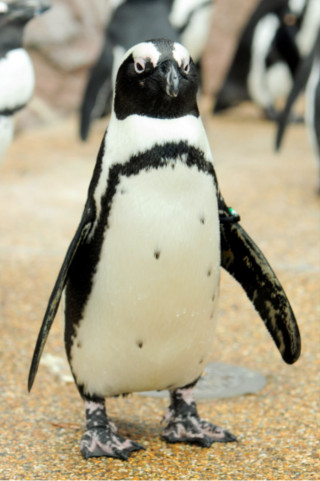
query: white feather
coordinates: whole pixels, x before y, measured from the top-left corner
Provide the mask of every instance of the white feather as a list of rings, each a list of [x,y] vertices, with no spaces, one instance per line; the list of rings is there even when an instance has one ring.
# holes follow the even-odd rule
[[[34,89],[34,70],[29,56],[25,50],[20,48],[8,52],[6,56],[0,59],[0,110],[9,109],[24,105],[29,101]]]

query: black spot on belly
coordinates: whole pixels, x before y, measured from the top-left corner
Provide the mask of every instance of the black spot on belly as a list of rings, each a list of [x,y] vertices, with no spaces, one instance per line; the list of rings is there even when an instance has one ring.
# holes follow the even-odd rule
[[[215,299],[216,295],[216,293],[214,292],[211,299],[212,303]]]
[[[127,192],[125,188],[121,188],[120,192],[122,195],[126,193]]]
[[[78,346],[76,347],[80,349],[82,346],[81,342],[79,341],[78,341],[76,346]]]
[[[199,364],[203,364],[204,360],[202,357],[199,361]]]
[[[205,217],[204,216],[200,216],[200,220],[201,224],[205,225],[203,224],[205,224]]]
[[[143,346],[143,341],[139,340],[136,342],[136,343],[139,348],[141,349]]]
[[[207,272],[207,276],[210,277],[212,273],[212,269],[210,268],[208,268]]]
[[[156,250],[155,249],[154,254],[155,259],[159,259],[160,255],[160,250]]]

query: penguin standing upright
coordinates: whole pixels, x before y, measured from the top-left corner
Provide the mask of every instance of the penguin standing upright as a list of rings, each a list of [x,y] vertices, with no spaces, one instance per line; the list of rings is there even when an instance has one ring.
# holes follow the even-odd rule
[[[279,118],[278,127],[276,137],[276,150],[280,149],[281,145],[292,107],[300,94],[306,89],[305,114],[306,123],[309,133],[315,155],[318,162],[319,172],[320,174],[320,28],[313,48],[311,52],[303,61],[299,67],[293,87],[288,98],[284,109]],[[319,175],[318,192],[320,195],[320,177]]]
[[[287,97],[292,85],[292,81],[298,66],[301,56],[297,42],[299,32],[302,27],[304,36],[300,36],[300,44],[306,36],[310,21],[307,26],[304,20],[307,0],[261,0],[251,16],[241,34],[235,54],[223,83],[217,94],[213,113],[218,113],[224,110],[237,105],[243,101],[251,100],[261,107],[268,118],[275,120],[278,115],[276,107],[277,100]]]
[[[192,56],[198,64],[209,32],[213,0],[125,0],[115,9],[106,28],[104,40],[101,52],[97,61],[90,71],[83,97],[80,112],[80,136],[82,140],[87,140],[90,130],[91,122],[95,119],[107,116],[111,110],[111,102],[115,77],[122,57],[126,50],[135,44],[150,38],[166,37],[174,41],[181,40],[192,52]]]
[[[32,64],[30,58],[27,53],[22,47],[22,38],[25,25],[35,16],[44,12],[51,6],[48,0],[17,0],[12,2],[6,3],[0,0],[0,163],[3,158],[12,140],[13,134],[13,114],[25,106],[30,99],[32,95],[34,87],[34,73]]]
[[[186,49],[180,43],[159,39],[140,43],[127,51],[118,70],[110,122],[99,151],[81,221],[68,250],[50,299],[36,345],[29,375],[28,388],[32,387],[41,355],[63,291],[65,295],[65,348],[75,382],[85,404],[86,430],[81,442],[81,451],[84,457],[107,456],[126,459],[131,452],[143,448],[135,441],[124,439],[109,420],[105,408],[105,398],[138,391],[169,390],[171,403],[165,416],[166,425],[162,436],[168,443],[185,442],[208,447],[214,442],[233,442],[236,437],[225,430],[199,418],[192,392],[206,365],[214,337],[216,308],[219,290],[220,264],[239,281],[263,319],[285,361],[294,363],[300,354],[300,336],[293,312],[279,281],[261,252],[239,223],[237,214],[226,206],[219,190],[208,140],[200,118],[197,103],[198,79],[197,70]]]

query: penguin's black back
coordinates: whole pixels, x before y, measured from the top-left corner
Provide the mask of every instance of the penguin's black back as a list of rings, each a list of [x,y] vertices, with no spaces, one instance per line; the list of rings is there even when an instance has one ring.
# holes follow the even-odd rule
[[[151,38],[167,38],[174,41],[179,41],[177,33],[170,23],[168,18],[169,14],[169,2],[164,2],[161,0],[128,0],[116,9],[106,31],[106,38],[113,46],[120,45],[127,50],[134,44],[148,40]]]

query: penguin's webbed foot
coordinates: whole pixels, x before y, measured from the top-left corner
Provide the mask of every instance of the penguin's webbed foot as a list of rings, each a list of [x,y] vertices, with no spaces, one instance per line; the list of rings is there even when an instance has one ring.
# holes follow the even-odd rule
[[[169,443],[183,442],[196,444],[202,447],[210,447],[215,442],[232,442],[237,441],[236,437],[229,432],[215,425],[200,419],[197,410],[196,405],[193,399],[192,392],[193,386],[184,388],[181,388],[171,392],[171,403],[164,418],[167,423],[167,425],[163,431],[162,438]]]
[[[137,442],[121,437],[112,431],[109,426],[105,427],[94,428],[86,431],[82,438],[80,446],[82,455],[87,459],[91,457],[99,457],[103,456],[122,459],[123,460],[127,460],[133,451],[137,451],[145,448]]]
[[[231,433],[225,430],[220,427],[205,421],[199,418],[188,416],[184,418],[181,416],[171,420],[163,431],[162,438],[169,443],[184,442],[198,445],[202,447],[210,447],[215,442],[232,442],[237,441],[236,437]]]
[[[144,447],[138,443],[122,437],[116,433],[117,430],[114,424],[109,421],[105,411],[104,401],[100,402],[86,401],[86,421],[87,429],[81,440],[80,449],[83,456],[87,459],[91,457],[99,457],[103,456],[127,460],[133,451],[144,449]]]

